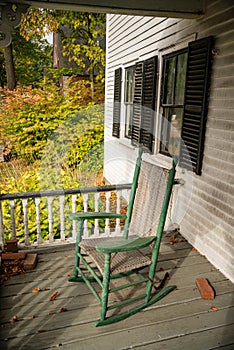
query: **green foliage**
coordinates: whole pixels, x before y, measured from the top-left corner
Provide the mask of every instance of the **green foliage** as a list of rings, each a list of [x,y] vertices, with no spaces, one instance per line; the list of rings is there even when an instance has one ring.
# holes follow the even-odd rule
[[[41,38],[36,40],[32,39],[28,41],[19,33],[19,29],[15,29],[15,32],[12,37],[12,42],[15,74],[17,83],[22,86],[27,86],[29,85],[38,87],[40,82],[43,80],[45,68],[52,66],[52,48],[47,41]],[[0,84],[3,88],[6,84],[6,73],[5,68],[4,49],[0,48]]]
[[[91,177],[96,174],[102,166],[103,162],[103,152],[104,130],[103,121],[104,123],[104,116],[103,105],[95,105],[81,111],[68,118],[62,123],[59,126],[48,141],[41,160],[41,184],[43,181],[43,189],[65,188],[63,182],[66,177],[73,179],[72,181],[76,181],[76,178],[80,178],[84,173],[88,173],[90,178]],[[95,154],[96,158],[94,161],[94,158],[93,154]],[[76,187],[74,182],[72,187]]]
[[[7,144],[17,159],[9,163],[19,164],[20,159],[24,159],[22,163],[22,172],[11,176],[0,177],[1,193],[32,192],[36,191],[79,187],[82,181],[82,186],[91,185],[90,181],[94,181],[97,173],[102,169],[103,159],[103,105],[93,105],[103,99],[103,89],[100,85],[96,90],[94,102],[91,97],[90,85],[87,81],[69,82],[64,95],[52,84],[44,85],[43,89],[26,87],[11,91],[1,90],[0,121],[0,144]],[[29,199],[28,204],[29,233],[31,242],[36,240],[37,234],[35,200]],[[20,243],[24,241],[24,228],[22,204],[21,200],[15,200],[16,232]],[[40,216],[42,235],[43,239],[48,239],[49,224],[48,219],[48,206],[46,198],[41,198]],[[8,202],[3,201],[3,211],[5,234],[6,239],[10,239],[12,234],[10,209]],[[53,205],[53,234],[55,238],[60,236],[59,200],[55,199]],[[71,211],[71,197],[67,196],[65,202],[65,218]],[[77,210],[83,210],[83,199],[78,195],[77,204]],[[68,236],[71,231],[71,221],[67,219],[65,231]],[[94,204],[90,203],[92,210]]]
[[[56,19],[52,10],[48,10],[40,8],[39,9],[35,8],[32,8],[27,11],[27,13],[22,15],[22,18],[20,28],[20,32],[21,36],[25,38],[28,41],[32,40],[31,39],[35,40],[39,40],[49,33],[57,30],[59,25],[57,20]]]
[[[60,25],[59,27],[59,31],[63,39],[64,55],[68,57],[70,61],[74,61],[79,67],[87,70],[92,74],[95,70],[98,72],[97,79],[104,79],[105,55],[105,29],[106,18],[105,14],[85,13],[81,12],[61,11],[55,11],[55,15]]]
[[[2,187],[2,193],[25,192],[37,191],[40,187],[40,169],[36,167],[33,169],[29,169],[16,179],[17,178],[9,178]],[[37,239],[36,207],[35,204],[34,199],[28,199],[28,226],[30,239],[31,243]],[[16,236],[20,243],[24,242],[24,226],[22,200],[15,200],[15,214]],[[46,198],[41,198],[40,207],[40,220],[41,234],[43,239],[48,239],[49,226],[48,217],[48,204]],[[4,221],[5,239],[11,239],[12,237],[11,216],[9,203],[3,200],[2,206]],[[60,221],[59,210],[60,210],[58,197],[53,201],[53,234],[55,238],[60,236]],[[69,212],[71,212],[71,196],[67,197],[65,203],[65,217],[68,217]],[[77,210],[83,210],[83,205],[82,198],[78,196],[77,205]],[[69,235],[71,231],[71,224],[70,220],[67,220],[66,225],[66,235]],[[66,185],[70,187],[69,180]],[[75,184],[78,188],[78,183]]]
[[[34,87],[38,87],[41,85],[39,83],[43,80],[44,74],[45,69],[52,66],[52,52],[53,50],[46,40],[42,39],[35,40],[33,39],[26,41],[26,39],[20,35],[19,30],[15,30],[12,43],[13,49],[14,61],[16,76],[16,80],[19,85],[24,86],[32,85]]]
[[[71,61],[76,63],[78,69],[82,69],[82,72],[87,71],[91,74],[94,72],[98,79],[103,82],[104,78],[105,60],[105,38],[106,14],[101,14],[56,10],[31,9],[23,17],[21,24],[20,31],[21,35],[27,40],[39,40],[49,32],[57,32],[61,34],[63,45],[63,55],[67,57]]]
[[[60,90],[55,86],[51,84],[45,85],[43,89],[32,89],[28,87],[20,88],[14,91],[8,91],[2,90],[2,102],[0,106],[0,118],[1,122],[0,129],[0,144],[10,143],[11,152],[19,157],[32,161],[41,158],[48,140],[58,127],[67,119],[87,106],[95,104],[95,100],[92,101],[89,83],[85,81],[78,81],[69,86],[65,94],[61,94]],[[100,95],[98,92],[95,98],[96,102],[100,99]]]

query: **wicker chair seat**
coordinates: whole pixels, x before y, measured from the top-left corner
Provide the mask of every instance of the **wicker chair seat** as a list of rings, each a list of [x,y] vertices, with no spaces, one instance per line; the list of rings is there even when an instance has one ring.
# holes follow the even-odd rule
[[[150,255],[151,249],[149,248],[145,248],[141,250],[136,250],[124,252],[113,253],[111,263],[110,269],[112,274],[117,274],[143,267],[150,265],[151,261],[151,253]],[[79,245],[83,251],[90,257],[98,268],[101,274],[104,275],[104,261],[105,257],[103,253],[98,252],[95,247],[98,243],[105,242],[111,240],[113,241],[113,238],[99,238],[97,239],[89,239],[83,240]],[[114,241],[123,240],[123,238],[114,238]]]

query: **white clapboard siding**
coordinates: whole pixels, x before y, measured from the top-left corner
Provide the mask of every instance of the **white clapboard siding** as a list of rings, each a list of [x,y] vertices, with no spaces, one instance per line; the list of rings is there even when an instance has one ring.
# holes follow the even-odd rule
[[[207,2],[206,14],[200,18],[195,20],[121,15],[107,15],[107,63],[106,86],[106,123],[105,136],[108,146],[105,150],[105,176],[111,182],[129,181],[132,174],[131,161],[134,165],[136,153],[128,140],[112,138],[112,129],[113,96],[114,84],[114,70],[120,67],[125,68],[138,61],[176,49],[176,45],[208,36],[213,35],[215,39],[209,107],[206,130],[204,157],[201,177],[193,174],[189,177],[187,172],[179,174],[188,183],[176,189],[173,197],[174,221],[180,225],[181,232],[188,240],[192,244],[229,278],[234,282],[234,228],[234,118],[233,114],[234,104],[234,2],[230,0],[213,0]],[[124,92],[123,82],[124,78],[124,72],[122,78],[122,92]],[[110,159],[115,159],[111,167]],[[117,158],[122,154],[122,159]]]

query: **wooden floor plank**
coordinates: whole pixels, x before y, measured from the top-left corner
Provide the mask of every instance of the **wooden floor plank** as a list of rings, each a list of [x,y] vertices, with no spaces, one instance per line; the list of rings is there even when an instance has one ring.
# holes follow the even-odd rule
[[[1,288],[0,305],[1,338],[0,349],[38,350],[63,348],[61,349],[89,350],[101,348],[110,350],[135,348],[144,350],[163,349],[188,349],[193,350],[221,349],[230,350],[233,326],[234,285],[228,280],[186,242],[179,242],[171,246],[169,235],[164,241],[157,269],[156,277],[161,280],[166,272],[170,272],[170,279],[167,284],[177,284],[177,289],[149,308],[119,323],[105,327],[95,328],[92,323],[99,317],[99,305],[83,283],[68,283],[68,275],[72,274],[74,245],[67,245],[66,249],[58,246],[51,249],[47,248],[45,254],[42,248],[39,253],[39,260],[37,268],[23,275],[11,277]],[[202,300],[194,281],[199,277],[208,278],[217,295],[214,300]],[[113,302],[130,290],[126,290],[111,298]],[[60,293],[54,301],[50,301],[50,296],[56,292]],[[32,293],[33,288],[41,288],[40,292]],[[139,286],[134,292],[141,293]],[[15,315],[15,322],[11,321]]]
[[[17,314],[18,319],[42,316],[49,313],[57,313],[60,309],[65,308],[68,310],[77,310],[78,313],[80,308],[87,308],[87,306],[92,305],[92,307],[99,305],[96,301],[92,294],[90,294],[86,286],[82,284],[75,284],[59,289],[57,289],[60,294],[52,303],[48,301],[52,293],[48,291],[43,291],[36,295],[31,293],[26,297],[25,295],[20,303],[12,304],[12,298],[8,304],[8,308],[0,311],[0,322],[7,323]],[[200,295],[197,288],[190,287],[182,290],[176,290],[171,293],[165,298],[158,302],[156,306],[165,306],[173,304],[180,304],[195,300],[200,299]],[[232,293],[234,289],[233,284],[227,280],[214,284],[214,285],[217,296],[225,294]],[[96,318],[100,312],[97,308]],[[83,294],[82,294],[80,289],[82,289]]]
[[[218,349],[233,350],[234,348],[234,341],[233,337],[234,331],[234,324],[213,328],[208,331],[204,331],[186,335],[174,338],[157,343],[145,344],[146,345],[132,347],[132,349],[143,350],[166,350],[170,349],[177,350],[185,349],[196,350]],[[67,346],[62,346],[62,349],[66,349]]]
[[[47,307],[48,312],[41,313],[42,307],[36,310],[31,309],[31,317],[28,309],[26,313],[22,311],[17,314],[16,313],[12,316],[17,316],[17,322],[12,323],[8,322],[2,328],[2,336],[7,337],[13,337],[16,333],[18,338],[29,334],[33,334],[36,330],[40,330],[42,326],[44,330],[50,331],[56,328],[63,328],[65,324],[70,326],[75,325],[93,322],[99,317],[99,305],[95,304],[87,304],[79,309],[66,308],[68,306],[64,303],[59,308],[51,310]],[[142,323],[142,316],[149,322],[164,322],[171,319],[191,316],[197,314],[211,312],[213,307],[218,310],[234,306],[233,293],[229,293],[217,297],[215,301],[205,301],[200,299],[187,301],[186,303],[176,304],[178,303],[160,305],[158,303],[140,314],[131,318],[127,323],[128,327],[140,326]],[[117,324],[114,329],[121,329],[122,327],[121,323]],[[65,313],[60,313],[61,308],[67,309]]]
[[[147,343],[159,343],[172,338],[179,337],[204,331],[208,332],[213,329],[231,325],[231,316],[230,315],[234,308],[218,310],[214,318],[214,313],[210,312],[197,315],[195,318],[194,315],[186,317],[167,320],[166,322],[152,322],[148,323],[146,319],[143,325],[129,327],[129,320],[122,322],[122,328],[119,324],[98,328],[94,328],[90,324],[70,326],[49,331],[44,331],[47,329],[40,328],[39,333],[29,334],[25,334],[24,338],[18,337],[0,343],[2,347],[4,343],[6,349],[19,349],[19,344],[21,349],[41,349],[58,346],[58,344],[67,344],[76,343],[77,349],[84,349],[95,350],[100,347],[104,350],[114,350],[117,343],[119,349],[129,348],[132,346],[139,346]],[[36,344],[35,339],[39,339]]]

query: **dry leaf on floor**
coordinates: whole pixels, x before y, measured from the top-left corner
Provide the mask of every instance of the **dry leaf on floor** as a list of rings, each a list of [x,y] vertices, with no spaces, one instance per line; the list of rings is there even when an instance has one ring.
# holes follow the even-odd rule
[[[169,245],[175,245],[173,244],[177,243],[176,237],[174,234],[171,238],[169,243],[171,244]]]
[[[52,301],[56,299],[59,294],[60,293],[56,292],[50,297],[50,301]]]
[[[32,293],[37,293],[41,291],[41,289],[39,288],[33,288],[32,291]]]
[[[59,312],[62,313],[67,311],[67,309],[65,308],[61,308]]]
[[[216,307],[211,307],[210,309],[213,311],[217,311],[220,310]]]
[[[12,321],[13,323],[18,321],[18,317],[16,315],[12,317]]]

